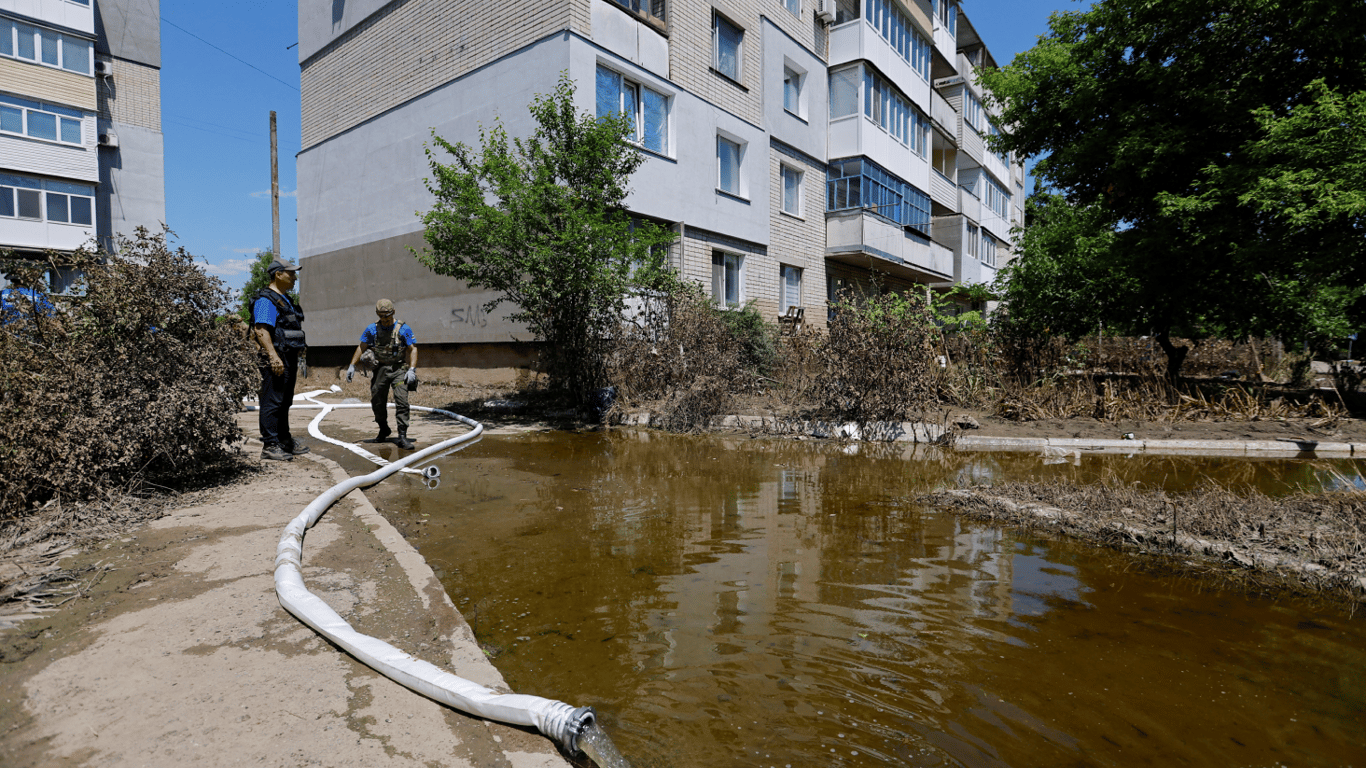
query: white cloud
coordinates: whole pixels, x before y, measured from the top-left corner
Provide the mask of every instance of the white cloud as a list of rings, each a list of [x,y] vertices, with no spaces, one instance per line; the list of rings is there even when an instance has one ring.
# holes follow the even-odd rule
[[[239,259],[223,259],[217,263],[210,263],[206,271],[210,274],[222,278],[226,282],[237,282],[232,279],[250,274],[251,267],[255,262],[255,258]],[[250,252],[255,253],[254,248]]]
[[[254,254],[267,249],[258,247],[250,247],[246,248],[223,248],[233,253],[244,254]]]
[[[253,192],[249,195],[254,198],[269,198],[272,193],[268,190],[263,191]],[[281,198],[297,198],[297,190],[291,190],[289,191],[281,190],[280,195]]]

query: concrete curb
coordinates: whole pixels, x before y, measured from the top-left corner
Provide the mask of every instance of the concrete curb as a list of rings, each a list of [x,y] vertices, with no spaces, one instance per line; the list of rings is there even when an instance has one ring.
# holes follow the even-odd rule
[[[1047,438],[959,435],[954,444],[955,448],[964,451],[1002,451],[1025,452],[1044,451],[1050,448],[1083,453],[1132,455],[1136,454],[1271,457],[1335,457],[1348,458],[1366,456],[1366,443],[1321,442],[1309,440],[1102,440],[1078,438]]]

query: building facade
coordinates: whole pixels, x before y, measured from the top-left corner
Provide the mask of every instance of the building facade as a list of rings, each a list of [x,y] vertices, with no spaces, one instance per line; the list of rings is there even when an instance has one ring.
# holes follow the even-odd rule
[[[989,283],[1011,252],[1011,227],[1022,220],[1023,167],[985,147],[993,126],[972,70],[995,63],[958,3],[940,0],[577,0],[496,7],[467,0],[300,0],[302,150],[298,158],[299,244],[313,344],[347,349],[376,298],[389,296],[439,356],[431,365],[473,369],[517,363],[514,341],[528,336],[500,310],[489,316],[479,308],[490,296],[425,270],[408,251],[425,245],[418,213],[433,205],[425,186],[430,135],[478,146],[479,129],[499,119],[513,136],[535,129],[527,107],[534,96],[552,92],[562,71],[574,78],[580,109],[600,114],[625,110],[635,117],[637,146],[647,159],[633,178],[628,203],[633,213],[666,223],[679,235],[670,257],[682,274],[708,287],[720,305],[754,304],[769,319],[801,307],[807,323],[824,324],[829,299],[843,289],[881,290],[945,290],[956,284]]]
[[[160,21],[158,0],[0,0],[0,247],[22,257],[39,255],[48,250],[69,252],[96,239],[108,245],[113,234],[131,234],[139,224],[155,231],[165,219],[164,167],[160,112]],[[52,275],[54,289],[61,291],[64,275]]]

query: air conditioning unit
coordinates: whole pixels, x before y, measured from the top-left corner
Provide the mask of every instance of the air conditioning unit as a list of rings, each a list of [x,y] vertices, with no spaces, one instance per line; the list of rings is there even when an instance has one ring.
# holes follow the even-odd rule
[[[105,78],[112,77],[113,71],[112,62],[98,60],[94,62],[94,72],[96,77]]]
[[[109,132],[98,135],[98,144],[100,147],[113,148],[119,148],[119,143],[118,136],[112,132]]]
[[[834,4],[834,0],[817,0],[816,18],[827,25],[833,23],[834,17],[833,10]]]

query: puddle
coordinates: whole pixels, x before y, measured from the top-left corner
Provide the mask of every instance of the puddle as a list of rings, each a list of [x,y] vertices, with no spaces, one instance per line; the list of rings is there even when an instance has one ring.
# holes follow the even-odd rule
[[[1051,477],[1087,482],[1106,476],[1176,490],[1209,478],[1275,493],[1361,482],[1361,464],[1352,462],[1093,456],[1055,465],[1021,454],[957,454],[902,448],[615,432],[494,436],[442,461],[442,485],[431,491],[412,478],[393,479],[367,492],[427,558],[513,690],[596,708],[600,723],[633,766],[767,766],[1147,764],[1346,765],[1366,755],[1366,622],[1296,603],[1227,594],[1134,567],[1132,556],[1072,544],[1025,539],[902,501],[930,488]]]

